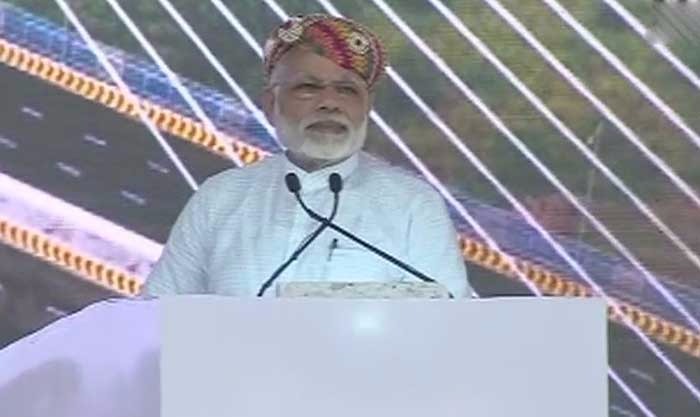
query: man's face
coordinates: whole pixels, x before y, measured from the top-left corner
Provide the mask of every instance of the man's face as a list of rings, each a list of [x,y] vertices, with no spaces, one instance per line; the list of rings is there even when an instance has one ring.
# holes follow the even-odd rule
[[[263,104],[266,115],[276,129],[279,138],[290,151],[312,159],[329,160],[338,160],[346,158],[359,150],[363,145],[366,137],[367,119],[373,97],[362,78],[355,73],[339,66],[332,61],[319,55],[304,47],[295,47],[282,58],[273,71],[270,83],[263,96]]]

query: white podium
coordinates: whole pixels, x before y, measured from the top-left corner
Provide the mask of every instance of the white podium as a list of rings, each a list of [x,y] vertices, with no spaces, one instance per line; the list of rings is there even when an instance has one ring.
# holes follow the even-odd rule
[[[162,417],[274,417],[284,416],[327,417],[373,416],[429,417],[600,417],[607,416],[606,316],[603,302],[590,299],[515,299],[464,301],[440,300],[234,299],[206,296],[163,299],[164,325],[162,352]]]
[[[529,298],[478,300],[441,300],[238,299],[214,296],[181,296],[157,300],[104,302],[90,307],[0,351],[0,416],[91,416],[185,417],[351,416],[600,417],[607,416],[606,318],[604,302],[595,299]]]

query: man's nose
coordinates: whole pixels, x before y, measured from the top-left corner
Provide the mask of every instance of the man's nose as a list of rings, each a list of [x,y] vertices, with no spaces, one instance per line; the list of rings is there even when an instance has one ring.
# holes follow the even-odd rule
[[[327,86],[323,88],[319,95],[317,105],[317,110],[329,112],[334,112],[340,110],[340,99],[338,96],[338,94],[332,86]]]

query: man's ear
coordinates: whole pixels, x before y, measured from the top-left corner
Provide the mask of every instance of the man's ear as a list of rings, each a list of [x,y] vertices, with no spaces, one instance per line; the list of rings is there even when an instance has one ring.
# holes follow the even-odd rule
[[[262,109],[269,123],[274,126],[274,117],[275,96],[274,92],[273,87],[266,87],[260,97],[261,101]]]

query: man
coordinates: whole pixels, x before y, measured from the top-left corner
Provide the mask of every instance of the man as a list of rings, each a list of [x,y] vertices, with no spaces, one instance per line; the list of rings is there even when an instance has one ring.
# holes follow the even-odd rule
[[[264,65],[267,83],[262,99],[264,111],[286,149],[284,154],[271,156],[249,167],[228,170],[208,179],[188,203],[175,224],[161,258],[146,283],[145,294],[217,293],[238,296],[254,296],[260,287],[319,224],[305,213],[285,186],[285,174],[294,173],[300,178],[302,198],[311,209],[324,216],[330,215],[334,199],[327,182],[331,173],[339,173],[344,183],[335,223],[436,279],[457,297],[471,294],[465,268],[457,246],[456,235],[442,199],[429,185],[360,151],[365,141],[368,118],[374,98],[374,89],[386,66],[385,52],[378,38],[364,27],[350,20],[317,14],[292,19],[275,30],[266,44]],[[313,281],[387,281],[412,280],[416,278],[330,229],[326,229],[278,278],[277,282],[296,280]]]

